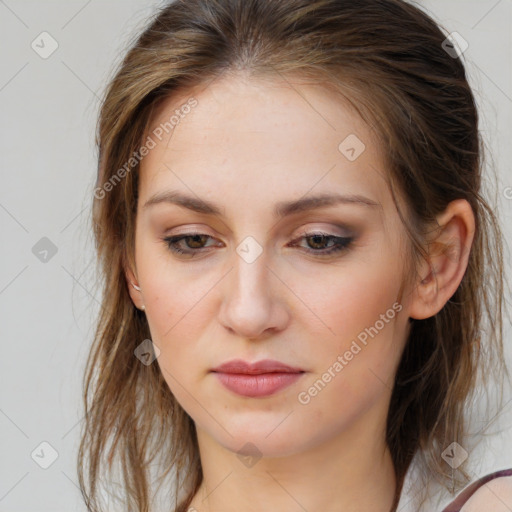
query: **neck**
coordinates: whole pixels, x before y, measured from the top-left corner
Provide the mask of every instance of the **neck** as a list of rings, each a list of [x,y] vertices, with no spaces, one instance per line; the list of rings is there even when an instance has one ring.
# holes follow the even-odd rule
[[[378,426],[383,415],[371,410],[348,430],[339,433],[322,443],[288,456],[278,457],[263,457],[255,462],[243,463],[240,457],[217,442],[203,430],[197,429],[203,476],[203,480],[188,509],[192,512],[238,512],[242,510],[249,512],[258,512],[270,510],[285,510],[289,512],[321,512],[332,511],[355,512],[391,512],[394,502],[396,479],[391,454],[385,442],[385,432],[379,430]]]

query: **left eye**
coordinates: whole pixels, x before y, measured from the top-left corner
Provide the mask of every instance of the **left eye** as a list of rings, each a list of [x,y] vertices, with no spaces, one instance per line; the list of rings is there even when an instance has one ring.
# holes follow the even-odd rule
[[[307,240],[309,245],[318,248],[318,246],[324,246],[325,243],[331,241],[335,243],[326,250],[313,250],[306,248],[307,252],[316,254],[321,256],[324,255],[328,255],[337,252],[347,250],[353,241],[353,237],[342,237],[325,233],[317,232],[313,233],[306,233],[295,241],[304,239]]]
[[[353,240],[353,237],[344,237],[318,232],[307,233],[296,239],[292,243],[305,239],[313,249],[307,248],[303,248],[306,252],[315,254],[321,256],[330,254],[348,249]],[[172,252],[179,254],[192,256],[205,248],[204,244],[208,238],[213,238],[208,235],[199,233],[192,233],[190,234],[167,237],[163,239]],[[335,242],[329,248],[324,245],[329,242]],[[181,243],[185,242],[185,248]]]

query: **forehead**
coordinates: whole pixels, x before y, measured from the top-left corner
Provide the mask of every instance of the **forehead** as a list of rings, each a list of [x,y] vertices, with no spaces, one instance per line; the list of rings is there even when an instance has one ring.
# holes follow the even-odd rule
[[[183,191],[190,187],[196,195],[219,198],[219,192],[226,191],[225,200],[229,199],[229,191],[252,196],[256,194],[273,202],[285,198],[296,198],[313,190],[317,192],[336,191],[342,193],[363,193],[384,205],[390,198],[386,197],[385,174],[381,150],[373,132],[341,96],[323,87],[284,80],[256,80],[241,76],[227,76],[206,85],[183,90],[165,100],[154,115],[148,133],[156,144],[141,162],[140,199],[144,200],[163,189],[179,189]]]

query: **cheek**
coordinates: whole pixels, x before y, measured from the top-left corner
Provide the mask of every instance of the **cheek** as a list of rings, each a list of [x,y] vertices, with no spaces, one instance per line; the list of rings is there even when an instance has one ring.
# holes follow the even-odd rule
[[[206,326],[211,320],[206,293],[211,286],[197,278],[192,284],[173,272],[162,273],[147,286],[148,294],[146,313],[152,340],[158,346],[160,353],[156,361],[169,388],[180,404],[191,417],[196,417],[202,413],[197,407],[197,402],[191,398],[190,391],[196,389],[208,368],[206,362],[200,358],[202,351],[199,344]]]
[[[146,316],[153,341],[162,352],[158,362],[165,361],[165,366],[172,372],[180,370],[183,365],[197,363],[197,341],[200,337],[205,325],[211,321],[211,305],[208,300],[208,293],[215,284],[214,276],[205,276],[198,271],[190,272],[183,272],[183,264],[177,264],[171,260],[171,256],[163,255],[160,250],[153,249],[153,253],[149,251],[141,251],[138,269],[140,281],[144,283],[144,301],[146,308]]]
[[[196,315],[196,307],[205,296],[208,291],[208,281],[199,270],[186,269],[186,264],[176,261],[170,253],[166,250],[164,242],[157,242],[149,237],[142,240],[137,262],[137,267],[140,281],[144,283],[144,300],[146,307],[146,315],[152,329],[161,342],[165,342],[166,338],[172,337],[174,332],[181,328],[181,324],[186,323],[190,317]]]
[[[307,323],[310,333],[326,341],[317,347],[326,348],[328,352],[346,350],[354,338],[364,341],[366,332],[376,325],[380,338],[390,337],[389,326],[397,316],[402,306],[396,302],[400,286],[401,270],[394,261],[386,261],[381,258],[374,261],[366,261],[333,269],[306,279],[297,280],[293,290],[307,307],[303,312],[303,323]]]
[[[322,390],[314,399],[328,407],[329,403],[336,404],[348,411],[357,409],[363,403],[369,403],[383,392],[391,391],[403,344],[402,331],[396,327],[403,307],[396,300],[400,286],[401,270],[391,256],[386,259],[382,258],[371,263],[367,261],[350,266],[350,273],[343,269],[328,279],[310,283],[307,296],[312,309],[321,321],[314,321],[319,326],[314,334],[310,329],[309,335],[322,342],[314,343],[315,373],[307,384]],[[306,293],[305,287],[300,293]]]

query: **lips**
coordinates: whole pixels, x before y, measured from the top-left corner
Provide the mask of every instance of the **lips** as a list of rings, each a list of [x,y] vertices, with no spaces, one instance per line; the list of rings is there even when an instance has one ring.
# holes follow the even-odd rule
[[[305,371],[300,368],[292,367],[281,362],[273,360],[263,360],[253,363],[249,363],[240,359],[236,359],[224,363],[212,370],[214,372],[236,374],[256,375],[268,373],[301,373]]]
[[[273,394],[291,385],[299,379],[306,372],[300,368],[290,366],[278,361],[270,360],[264,360],[254,363],[249,363],[239,359],[226,362],[215,368],[212,371],[225,388],[238,395],[253,398],[262,398]]]

